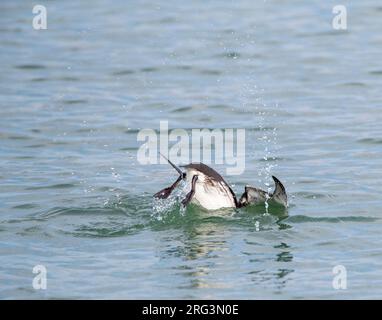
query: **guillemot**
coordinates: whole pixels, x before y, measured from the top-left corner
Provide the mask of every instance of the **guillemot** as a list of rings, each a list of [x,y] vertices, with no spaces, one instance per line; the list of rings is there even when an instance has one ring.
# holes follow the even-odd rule
[[[288,204],[285,189],[281,182],[273,176],[275,183],[275,189],[272,194],[257,188],[249,186],[245,186],[245,191],[238,201],[234,192],[220,174],[210,167],[202,163],[191,163],[180,167],[185,169],[185,173],[167,158],[162,155],[168,162],[179,174],[177,180],[169,187],[163,189],[155,194],[154,197],[162,199],[168,198],[172,192],[182,180],[186,182],[190,190],[186,196],[181,202],[183,206],[187,206],[191,202],[196,204],[208,210],[215,210],[223,208],[238,208],[254,204],[265,203],[268,199],[287,207]]]

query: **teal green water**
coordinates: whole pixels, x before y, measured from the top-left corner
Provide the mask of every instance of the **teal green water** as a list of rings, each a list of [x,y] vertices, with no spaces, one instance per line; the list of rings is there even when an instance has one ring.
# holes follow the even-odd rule
[[[113,1],[113,5],[98,1],[47,2],[49,30],[37,31],[31,27],[33,1],[2,1],[0,8],[1,69],[0,84],[0,299],[74,298],[253,299],[309,299],[382,298],[381,180],[382,156],[382,32],[382,8],[378,1],[345,2],[348,8],[348,31],[334,31],[331,26],[333,1],[280,1],[190,2]],[[246,167],[243,175],[227,177],[224,166],[214,166],[240,195],[246,183],[266,189],[272,173],[285,183],[291,203],[286,215],[272,206],[267,214],[264,207],[236,211],[204,212],[195,206],[182,213],[177,204],[154,204],[151,195],[174,181],[176,173],[167,165],[143,166],[137,162],[137,133],[142,128],[159,129],[159,120],[168,120],[171,128],[246,128]],[[47,270],[47,290],[35,290],[32,286],[34,265],[44,265]],[[333,268],[341,264],[347,269],[347,290],[333,289]]]

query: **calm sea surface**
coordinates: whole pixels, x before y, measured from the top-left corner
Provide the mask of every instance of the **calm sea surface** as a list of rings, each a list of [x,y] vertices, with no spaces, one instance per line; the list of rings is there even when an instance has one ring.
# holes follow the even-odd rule
[[[122,1],[46,1],[48,29],[37,31],[32,26],[34,1],[0,1],[0,299],[74,298],[255,299],[325,298],[340,299],[382,298],[382,58],[382,4],[378,1],[342,1],[348,11],[348,30],[338,31],[332,29],[332,9],[336,1]],[[176,203],[164,210],[153,202],[152,194],[176,180],[176,172],[168,165],[141,165],[137,160],[137,134],[141,128],[159,129],[159,120],[167,120],[171,128],[246,128],[246,165],[244,174],[228,176],[224,166],[216,166],[239,195],[246,183],[263,188],[273,185],[269,174],[276,175],[285,185],[291,201],[287,216],[265,209],[206,213],[192,206],[183,215]],[[33,268],[38,264],[47,268],[47,290],[36,290],[32,288]],[[344,265],[347,273],[347,290],[335,290],[332,285],[335,265]]]

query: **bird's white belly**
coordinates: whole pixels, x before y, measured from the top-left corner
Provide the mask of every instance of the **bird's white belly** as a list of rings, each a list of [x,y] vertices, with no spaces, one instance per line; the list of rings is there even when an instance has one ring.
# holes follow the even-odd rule
[[[207,187],[201,183],[196,183],[194,196],[192,202],[198,204],[208,210],[216,210],[222,208],[234,208],[235,204],[231,195],[227,187],[219,183],[219,188],[215,187]]]

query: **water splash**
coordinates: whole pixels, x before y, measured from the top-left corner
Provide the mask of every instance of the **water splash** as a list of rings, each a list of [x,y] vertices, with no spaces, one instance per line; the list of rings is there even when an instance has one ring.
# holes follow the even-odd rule
[[[175,210],[178,210],[178,213],[183,216],[186,211],[184,207],[179,205],[180,199],[185,196],[187,185],[184,181],[181,181],[180,184],[172,193],[167,199],[161,199],[153,198],[152,211],[151,217],[157,221],[161,221],[169,214]]]
[[[272,191],[272,177],[274,169],[278,166],[276,153],[279,149],[277,143],[278,132],[276,127],[274,125],[274,118],[277,114],[277,110],[279,106],[277,103],[273,106],[269,106],[263,99],[264,89],[260,89],[253,81],[254,77],[248,77],[246,84],[242,87],[242,91],[240,96],[242,105],[245,112],[251,113],[254,117],[254,122],[257,128],[254,132],[259,135],[255,138],[256,143],[255,148],[249,156],[256,162],[262,164],[262,166],[258,171],[258,183],[265,186],[265,190],[270,194]],[[269,206],[268,201],[269,197],[267,197],[265,204],[266,213],[267,215]],[[258,162],[256,156],[259,152],[262,161]]]
[[[266,194],[265,205],[265,210],[266,212],[264,213],[268,215],[269,214],[268,209],[269,211],[269,205],[268,201],[270,198],[269,194]],[[269,193],[269,190],[268,191]]]

